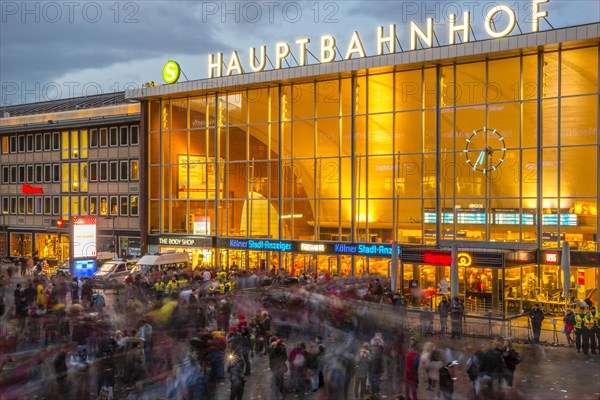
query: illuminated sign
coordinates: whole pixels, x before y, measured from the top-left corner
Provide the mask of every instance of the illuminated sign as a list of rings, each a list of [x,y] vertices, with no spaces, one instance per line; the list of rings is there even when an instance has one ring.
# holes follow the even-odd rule
[[[583,271],[578,270],[577,273],[577,281],[578,285],[585,285],[585,272]]]
[[[292,251],[292,243],[290,242],[279,241],[263,240],[257,240],[235,239],[229,239],[229,247],[234,248],[242,248],[252,250],[259,250],[282,251]]]
[[[457,258],[457,263],[459,267],[470,267],[472,264],[472,260],[471,256],[467,253],[458,253]]]
[[[309,51],[310,38],[297,39],[293,44],[297,50],[297,58],[292,55],[292,44],[285,42],[278,42],[272,51],[273,69],[281,69],[287,62],[287,58],[291,55],[296,61],[299,67],[308,65],[307,54],[316,54],[320,64],[333,62],[339,54],[344,60],[367,57],[364,44],[358,32],[354,30],[343,54],[338,48],[338,43],[335,37],[331,35],[320,36],[318,50]],[[248,54],[248,63],[244,67],[237,50],[232,51],[230,58],[226,60],[222,52],[208,54],[208,77],[212,78],[242,74],[246,72],[260,72],[264,70],[267,64],[267,46],[261,45],[258,50],[254,47],[250,48]],[[495,38],[507,37],[515,28],[517,18],[515,10],[505,5],[497,5],[490,8],[484,18],[484,29],[488,36]],[[431,48],[434,44],[434,18],[428,17],[424,28],[411,20],[408,26],[409,47],[411,51],[417,49],[417,41],[421,42],[424,48]],[[395,24],[390,24],[387,30],[382,26],[378,26],[375,33],[375,47],[378,55],[397,53],[397,28]],[[449,16],[447,29],[449,45],[455,45],[456,34],[462,34],[462,42],[467,43],[471,41],[471,11],[465,11],[462,16],[462,24],[457,23],[458,16],[454,13]],[[539,20],[548,16],[548,11],[540,11],[540,5],[550,0],[532,0],[529,17],[532,23],[531,32],[539,32]],[[174,83],[178,77],[179,66],[171,60],[163,69],[163,77],[167,83]],[[496,26],[496,21],[500,13],[507,16],[507,22],[502,26]]]
[[[180,77],[181,69],[178,63],[175,61],[170,60],[164,65],[162,75],[164,81],[168,84],[176,83]]]
[[[324,252],[325,250],[325,245],[323,244],[302,243],[301,243],[300,245],[300,249],[301,251],[312,252]]]
[[[203,235],[209,235],[210,233],[211,226],[210,217],[202,216],[194,216],[193,227],[193,232],[194,234]]]
[[[43,194],[43,188],[39,187],[34,187],[28,184],[23,184],[22,187],[22,194],[28,194],[26,195],[35,194]]]
[[[96,229],[96,217],[72,217],[73,233],[73,256],[75,259],[80,258],[91,258],[96,257],[96,242],[97,238]]]
[[[87,259],[83,260],[74,260],[73,272],[74,276],[79,277],[92,277],[96,271],[97,265],[96,260],[92,259]]]
[[[185,238],[174,238],[162,237],[158,239],[159,244],[162,245],[184,246],[194,246],[196,245],[196,241],[195,239]]]
[[[447,266],[451,265],[452,261],[452,258],[450,254],[425,252],[423,256],[424,263],[429,264],[442,265]]]
[[[545,256],[546,262],[548,264],[557,264],[558,262],[558,253],[556,252],[547,252]]]

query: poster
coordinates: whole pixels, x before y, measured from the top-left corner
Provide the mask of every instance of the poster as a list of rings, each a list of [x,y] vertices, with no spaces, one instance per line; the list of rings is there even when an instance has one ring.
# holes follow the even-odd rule
[[[184,155],[178,155],[178,198],[188,198],[188,191],[190,199],[198,199],[215,198],[215,194],[217,175],[215,172],[215,158],[195,155],[190,155],[188,160],[188,156]],[[222,172],[219,177],[219,191],[222,192],[223,184],[223,176]]]

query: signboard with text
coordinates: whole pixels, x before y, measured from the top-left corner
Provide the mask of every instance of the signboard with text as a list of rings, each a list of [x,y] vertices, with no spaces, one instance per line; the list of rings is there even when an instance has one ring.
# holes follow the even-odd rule
[[[82,258],[96,258],[96,249],[97,233],[96,229],[97,225],[97,219],[94,217],[72,217],[73,237],[73,259]]]

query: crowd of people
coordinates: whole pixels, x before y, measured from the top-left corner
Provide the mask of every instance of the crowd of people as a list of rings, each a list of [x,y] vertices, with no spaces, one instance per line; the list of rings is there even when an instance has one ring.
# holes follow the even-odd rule
[[[41,276],[9,277],[4,270],[0,277],[0,298],[6,298],[10,290],[14,295],[14,306],[6,307],[0,352],[0,390],[8,399],[34,395],[59,399],[116,398],[143,399],[148,386],[160,388],[160,396],[169,399],[213,399],[223,384],[228,383],[230,399],[245,399],[245,387],[249,374],[265,374],[252,367],[257,363],[268,362],[270,378],[268,398],[282,399],[289,395],[303,398],[315,392],[323,399],[347,399],[380,398],[385,383],[386,389],[407,399],[416,399],[420,385],[424,385],[439,398],[452,399],[456,381],[470,379],[474,398],[483,400],[498,398],[498,393],[513,393],[514,373],[522,358],[508,340],[494,340],[481,348],[465,347],[458,341],[438,341],[438,335],[461,339],[464,320],[464,308],[459,298],[442,298],[438,307],[440,330],[432,333],[433,311],[420,312],[421,329],[408,331],[406,303],[400,292],[391,293],[379,279],[305,279],[306,284],[281,287],[283,280],[272,277],[267,288],[252,274],[225,275],[206,269],[193,275],[168,273],[156,278],[149,275],[121,290],[105,293],[94,288],[92,280]],[[572,331],[584,328],[585,314],[578,328],[576,317]],[[252,288],[242,293],[239,288]]]

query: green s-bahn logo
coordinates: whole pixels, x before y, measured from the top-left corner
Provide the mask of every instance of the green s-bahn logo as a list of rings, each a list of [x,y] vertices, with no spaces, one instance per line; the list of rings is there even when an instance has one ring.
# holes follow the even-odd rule
[[[162,76],[163,74],[163,80],[168,84],[176,83],[180,77],[181,69],[179,65],[176,61],[169,60],[164,66]]]

